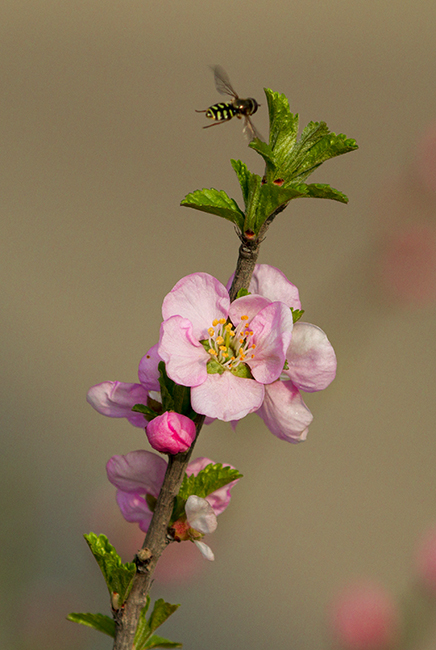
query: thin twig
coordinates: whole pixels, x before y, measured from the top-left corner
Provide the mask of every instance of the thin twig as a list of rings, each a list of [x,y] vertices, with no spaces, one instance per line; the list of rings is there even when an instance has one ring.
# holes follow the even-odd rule
[[[135,558],[137,570],[129,597],[121,609],[113,611],[116,628],[113,650],[132,650],[140,612],[145,605],[146,597],[152,584],[153,572],[162,553],[170,541],[168,537],[168,527],[173,509],[174,500],[179,490],[196,441],[204,422],[205,416],[198,416],[196,423],[197,427],[196,439],[187,452],[170,456],[164,480],[150,525],[142,547]],[[234,279],[229,294],[232,302],[241,288],[248,289],[253,271],[258,257],[260,245],[267,228],[264,227],[256,240],[252,241],[242,236]]]

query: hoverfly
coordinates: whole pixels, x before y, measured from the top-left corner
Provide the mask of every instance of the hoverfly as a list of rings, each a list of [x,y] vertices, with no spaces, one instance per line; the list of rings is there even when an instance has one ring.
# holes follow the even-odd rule
[[[235,116],[239,119],[244,118],[244,127],[243,131],[250,141],[256,138],[263,139],[250,120],[250,116],[255,113],[260,105],[254,98],[241,99],[234,90],[227,74],[221,66],[211,66],[214,74],[216,88],[219,93],[231,96],[233,99],[229,102],[223,102],[212,105],[208,109],[196,112],[201,112],[205,113],[207,118],[214,120],[214,122],[204,127],[206,128],[227,122]]]

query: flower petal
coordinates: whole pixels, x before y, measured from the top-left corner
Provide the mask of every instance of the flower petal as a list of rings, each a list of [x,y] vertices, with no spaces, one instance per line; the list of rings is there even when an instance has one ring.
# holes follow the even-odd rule
[[[262,404],[264,393],[264,386],[252,379],[238,377],[226,371],[222,374],[208,374],[206,379],[202,384],[191,389],[191,403],[194,410],[198,413],[225,421],[237,420],[258,409]]]
[[[207,376],[206,364],[210,357],[199,341],[194,337],[190,321],[180,316],[173,316],[161,324],[159,350],[159,354],[166,364],[166,370],[169,377],[177,383],[186,386],[196,386],[204,382]]]
[[[224,285],[212,276],[206,273],[194,273],[183,278],[179,281],[165,298],[163,302],[162,311],[164,321],[175,315],[188,319],[191,323],[194,337],[198,340],[208,339],[207,329],[211,326],[213,319],[227,318],[230,301],[228,293]]]
[[[217,519],[213,509],[206,499],[194,495],[190,495],[187,500],[185,506],[185,511],[190,527],[199,532],[205,534],[213,533],[217,527]]]
[[[277,381],[265,387],[265,398],[261,408],[257,412],[272,433],[280,439],[295,443],[306,439],[308,431],[308,427],[313,419],[312,414],[304,403],[298,390],[290,381]]]
[[[278,379],[283,369],[287,350],[292,337],[293,323],[292,313],[284,303],[276,302],[269,304],[256,315],[249,324],[254,333],[253,341],[256,345],[253,359],[246,358],[246,362],[249,366],[255,379],[263,384],[268,384]]]
[[[269,299],[259,295],[249,295],[236,299],[231,305],[229,311],[229,316],[233,324],[237,326],[243,316],[248,316],[248,322],[251,322],[258,312],[271,303]]]
[[[125,492],[136,492],[144,494],[150,494],[156,497],[158,496],[163,482],[167,466],[166,461],[156,454],[145,450],[139,450],[130,452],[125,455],[117,455],[112,457],[108,462],[106,466],[107,474],[109,481],[119,489]]]
[[[265,264],[258,264],[255,267],[249,286],[249,291],[254,294],[259,294],[270,299],[273,302],[279,301],[294,309],[301,309],[301,304],[297,287],[290,282],[280,270],[272,266]],[[233,274],[226,286],[229,290],[234,277]]]
[[[297,322],[294,327],[291,341],[286,356],[289,368],[284,372],[301,391],[312,392],[322,390],[328,386],[335,379],[337,365],[335,353],[325,333],[318,327],[309,323]]]
[[[117,503],[125,520],[131,523],[138,523],[143,532],[147,532],[149,526],[152,518],[152,514],[148,507],[146,500],[136,493],[130,493],[119,490],[118,489],[116,497]]]
[[[195,544],[200,551],[204,558],[210,561],[214,561],[215,558],[213,553],[209,546],[203,542],[197,541],[198,540],[193,540]]]
[[[158,344],[154,344],[142,358],[139,364],[138,372],[138,376],[141,383],[147,391],[160,391],[158,364],[162,360],[158,353]]]
[[[133,413],[131,409],[137,403],[146,404],[148,395],[147,391],[141,384],[107,381],[90,388],[87,394],[87,400],[95,410],[106,416],[117,418],[125,417],[135,426],[145,428],[146,424],[144,417],[141,413]]]

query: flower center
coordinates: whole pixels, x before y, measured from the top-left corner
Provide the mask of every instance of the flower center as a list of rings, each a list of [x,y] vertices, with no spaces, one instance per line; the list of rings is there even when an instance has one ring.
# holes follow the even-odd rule
[[[241,364],[245,365],[246,360],[250,360],[254,358],[254,352],[256,345],[253,341],[254,332],[251,329],[248,322],[248,316],[242,315],[239,323],[236,327],[229,321],[223,318],[214,320],[211,327],[208,330],[209,337],[204,343],[205,348],[213,360],[217,362],[224,370],[235,371]]]

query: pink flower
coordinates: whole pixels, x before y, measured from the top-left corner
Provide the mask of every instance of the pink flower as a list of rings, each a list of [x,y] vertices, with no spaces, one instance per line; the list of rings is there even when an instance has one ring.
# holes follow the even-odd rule
[[[362,583],[347,588],[334,602],[331,607],[330,618],[330,624],[333,634],[341,648],[348,650],[386,650],[393,647],[398,638],[399,632],[399,613],[390,595],[383,587],[370,583]]]
[[[173,411],[168,411],[148,422],[146,430],[146,434],[151,446],[158,452],[170,454],[176,454],[180,452],[186,452],[192,444],[196,436],[196,427],[193,421],[189,418]]]
[[[164,299],[162,310],[163,320],[158,351],[165,363],[168,376],[178,384],[191,387],[191,402],[194,410],[209,417],[228,421],[240,419],[249,413],[258,410],[264,399],[266,385],[278,379],[285,363],[285,354],[291,339],[293,325],[291,312],[284,303],[254,294],[242,297],[230,304],[228,291],[218,280],[205,273],[195,273],[181,279]]]
[[[415,561],[417,573],[421,581],[429,590],[436,597],[436,525],[426,532],[420,541],[417,548]]]
[[[300,391],[311,392],[322,390],[328,386],[336,375],[336,357],[333,349],[324,332],[316,326],[305,322],[296,322],[293,327],[292,336],[286,352],[286,365],[279,380],[265,386],[265,393],[263,402],[257,413],[263,420],[272,433],[281,439],[291,442],[298,442],[306,439],[308,429],[313,417],[303,400]],[[272,300],[278,299],[294,310],[300,309],[301,305],[296,287],[290,283],[281,271],[269,265],[256,265],[249,289]]]
[[[161,360],[158,354],[156,343],[143,357],[140,362],[138,372],[140,383],[127,383],[115,381],[107,381],[90,388],[87,395],[87,400],[99,413],[109,417],[119,418],[124,417],[135,426],[143,428],[148,424],[143,414],[131,411],[136,404],[147,404],[149,397],[160,402],[160,391],[158,365]]]
[[[108,462],[106,468],[109,481],[117,488],[116,500],[123,516],[129,522],[138,523],[142,531],[147,532],[152,516],[152,511],[148,504],[158,497],[164,478],[167,466],[167,462],[155,453],[144,450],[137,450],[124,455],[113,456]],[[236,480],[208,495],[206,499],[216,517],[220,514],[229,506],[232,487],[236,484]],[[186,474],[195,476],[208,465],[213,462],[209,458],[200,457],[188,464]],[[192,512],[192,517],[196,513]]]

